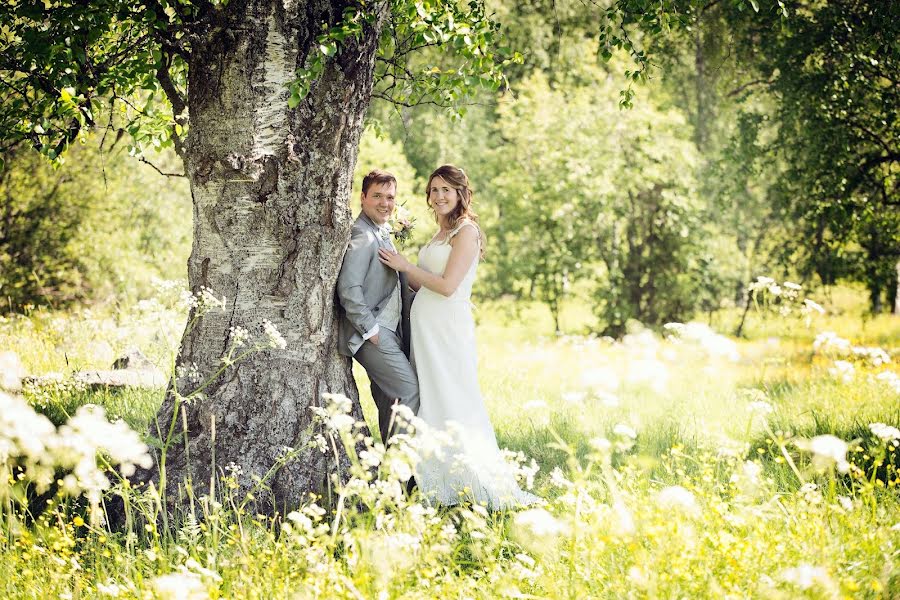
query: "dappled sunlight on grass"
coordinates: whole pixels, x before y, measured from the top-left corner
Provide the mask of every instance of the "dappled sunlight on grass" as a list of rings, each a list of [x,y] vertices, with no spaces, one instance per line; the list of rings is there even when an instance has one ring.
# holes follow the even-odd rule
[[[419,446],[403,439],[386,450],[343,413],[350,403],[337,398],[323,414],[328,438],[316,441],[320,450],[364,444],[366,451],[352,455],[351,482],[339,487],[338,508],[319,497],[278,520],[253,514],[234,493],[243,474],[238,466],[223,471],[216,497],[197,496],[198,517],[183,516],[165,526],[152,517],[137,518],[124,531],[89,522],[84,501],[57,490],[29,496],[31,514],[20,523],[8,507],[0,543],[0,585],[9,595],[163,597],[172,589],[200,598],[305,596],[324,598],[547,597],[590,598],[654,597],[883,598],[900,596],[900,579],[892,567],[900,561],[900,501],[898,495],[900,400],[895,347],[887,346],[890,363],[870,347],[894,334],[899,320],[877,319],[854,331],[847,315],[817,317],[809,329],[794,320],[770,316],[747,327],[748,339],[731,339],[698,324],[652,332],[638,328],[619,341],[587,335],[547,337],[549,317],[536,305],[522,305],[518,313],[490,303],[479,308],[479,378],[500,445],[521,454],[514,466],[524,487],[533,474],[533,489],[546,503],[517,511],[494,511],[467,503],[451,508],[433,507],[401,491]],[[0,323],[0,339],[18,348],[31,373],[105,364],[89,354],[93,344],[133,341],[149,354],[162,347],[161,337],[141,334],[146,320],[46,313]],[[95,402],[141,431],[157,409],[163,391],[87,391],[61,385],[26,392],[29,403],[60,425],[83,404]],[[138,515],[156,510],[152,493],[117,487]],[[369,431],[377,420],[363,369],[353,366]],[[821,331],[836,332],[826,342],[813,343]],[[175,330],[183,322],[172,312]]]

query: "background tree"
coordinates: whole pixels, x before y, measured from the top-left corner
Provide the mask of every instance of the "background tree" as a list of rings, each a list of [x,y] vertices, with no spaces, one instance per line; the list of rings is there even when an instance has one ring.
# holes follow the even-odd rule
[[[896,41],[900,32],[898,4],[850,0],[815,4],[787,4],[788,19],[773,11],[761,11],[757,18],[743,20],[733,29],[735,57],[756,72],[755,85],[740,90],[749,97],[770,97],[775,136],[761,142],[767,153],[782,165],[773,204],[790,225],[786,246],[796,253],[802,276],[816,275],[827,286],[842,277],[863,281],[870,290],[872,312],[880,311],[889,289],[892,297],[896,294],[896,265],[900,252],[897,175],[900,162],[898,121],[900,53]]]
[[[700,206],[695,194],[693,174],[697,157],[682,116],[676,111],[658,111],[647,102],[621,112],[616,104],[623,81],[596,67],[583,66],[574,76],[577,83],[554,89],[541,72],[524,81],[518,101],[500,104],[498,128],[504,143],[496,150],[505,162],[503,171],[490,185],[504,216],[502,227],[492,228],[493,240],[501,240],[508,253],[495,259],[499,271],[514,277],[518,295],[533,296],[547,304],[558,326],[559,305],[567,286],[581,280],[597,290],[594,297],[604,332],[622,334],[627,319],[638,319],[652,325],[689,317],[696,306],[699,263],[696,254],[705,233],[699,224]]]
[[[183,178],[165,177],[128,156],[125,144],[113,145],[111,134],[101,149],[99,136],[91,134],[69,151],[65,160],[54,165],[30,149],[22,147],[8,154],[7,164],[0,176],[0,311],[20,312],[25,305],[45,304],[60,309],[74,302],[124,302],[150,293],[154,279],[184,279],[184,258],[190,247],[190,208],[187,183]],[[179,160],[171,152],[157,156],[156,163],[168,171],[180,170]]]

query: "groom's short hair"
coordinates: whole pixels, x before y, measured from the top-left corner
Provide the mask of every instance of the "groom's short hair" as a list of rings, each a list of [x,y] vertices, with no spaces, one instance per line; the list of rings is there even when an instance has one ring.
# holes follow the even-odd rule
[[[397,181],[394,175],[387,171],[380,169],[374,169],[367,174],[363,179],[362,184],[362,193],[365,195],[372,184],[386,184],[393,183],[396,188],[397,186]]]

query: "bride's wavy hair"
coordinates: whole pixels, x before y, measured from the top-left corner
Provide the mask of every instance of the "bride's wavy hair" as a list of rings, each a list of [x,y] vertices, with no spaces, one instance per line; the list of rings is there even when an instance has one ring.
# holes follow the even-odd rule
[[[457,227],[462,220],[467,219],[477,224],[478,216],[472,208],[474,191],[465,172],[460,168],[447,164],[439,167],[430,175],[426,188],[426,201],[437,222],[438,218],[430,201],[431,183],[435,177],[440,177],[456,190],[459,201],[457,205],[448,217],[449,225],[451,230]],[[482,259],[485,252],[485,235],[478,226]]]

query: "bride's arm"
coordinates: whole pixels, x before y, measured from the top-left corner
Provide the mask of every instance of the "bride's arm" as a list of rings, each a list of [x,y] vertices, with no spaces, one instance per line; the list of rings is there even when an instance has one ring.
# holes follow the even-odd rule
[[[407,282],[408,286],[412,291],[417,292],[421,287],[422,283],[416,279],[414,274],[407,270]]]
[[[406,273],[412,288],[417,290],[422,286],[437,293],[449,297],[456,291],[479,252],[479,233],[475,227],[463,227],[451,240],[452,248],[443,274],[434,274],[412,264],[400,254],[384,249],[379,249],[379,258],[381,262],[398,271]]]

